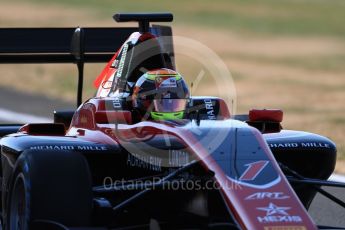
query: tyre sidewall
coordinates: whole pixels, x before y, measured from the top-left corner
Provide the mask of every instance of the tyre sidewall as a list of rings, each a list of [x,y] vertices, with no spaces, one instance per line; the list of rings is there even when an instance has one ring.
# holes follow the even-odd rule
[[[91,177],[87,162],[84,157],[80,153],[65,151],[45,151],[29,150],[23,152],[17,160],[11,182],[9,201],[11,201],[15,183],[18,176],[22,177],[25,185],[26,207],[25,209],[28,213],[28,224],[34,220],[41,219],[55,221],[68,226],[88,226],[92,210],[92,200]],[[7,206],[7,214],[10,214],[11,202]],[[10,217],[7,215],[6,222],[9,223]]]

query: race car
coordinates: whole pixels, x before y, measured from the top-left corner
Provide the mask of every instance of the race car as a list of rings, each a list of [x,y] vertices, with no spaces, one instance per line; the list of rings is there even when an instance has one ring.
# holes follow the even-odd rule
[[[328,138],[312,133],[282,129],[283,111],[276,109],[253,109],[246,115],[233,115],[222,98],[207,96],[191,96],[183,76],[175,68],[171,28],[166,26],[150,26],[150,22],[170,22],[174,17],[169,13],[121,13],[113,16],[117,22],[135,21],[139,23],[138,28],[90,28],[0,29],[0,63],[76,63],[79,71],[77,100],[78,108],[74,111],[54,111],[54,123],[43,123],[1,126],[1,217],[3,229],[177,229],[289,229],[300,230],[322,228],[314,223],[307,211],[316,193],[320,192],[343,207],[345,203],[324,190],[320,186],[345,187],[341,183],[326,181],[334,170],[336,158],[336,145]],[[83,67],[86,62],[103,62],[107,60],[108,64],[94,82],[98,89],[94,97],[82,103]]]

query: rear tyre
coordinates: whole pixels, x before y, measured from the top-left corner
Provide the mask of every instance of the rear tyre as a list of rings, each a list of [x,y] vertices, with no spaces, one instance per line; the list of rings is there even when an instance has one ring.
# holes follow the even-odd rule
[[[92,201],[91,178],[87,162],[81,154],[73,152],[63,151],[35,151],[31,150],[23,152],[17,161],[10,189],[9,202],[7,208],[7,215],[5,229],[14,229],[23,230],[30,229],[30,225],[36,220],[47,220],[57,222],[69,227],[80,226],[89,226],[92,208]]]

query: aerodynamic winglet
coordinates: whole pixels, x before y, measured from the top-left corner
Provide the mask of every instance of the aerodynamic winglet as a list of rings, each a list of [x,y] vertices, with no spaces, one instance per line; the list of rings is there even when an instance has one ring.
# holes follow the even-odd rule
[[[149,23],[152,22],[169,22],[173,21],[173,14],[171,13],[118,13],[113,16],[113,17],[116,22],[126,22],[135,21],[139,23],[139,32],[144,33],[149,31]]]

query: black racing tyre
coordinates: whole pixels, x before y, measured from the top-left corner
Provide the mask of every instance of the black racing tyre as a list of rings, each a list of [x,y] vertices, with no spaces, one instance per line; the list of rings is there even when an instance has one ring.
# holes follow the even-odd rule
[[[29,201],[27,199],[26,201],[25,190],[25,179],[23,173],[19,173],[21,174],[18,174],[14,182],[14,184],[11,197],[9,211],[10,209],[9,218],[10,218],[9,223],[9,229],[28,229],[29,219],[29,210],[24,210],[29,206],[25,204]]]
[[[10,230],[23,230],[30,229],[30,225],[36,220],[47,220],[56,222],[70,227],[89,226],[92,209],[92,199],[91,176],[87,162],[81,154],[75,152],[61,151],[44,151],[30,150],[22,153],[17,161],[11,182],[9,200],[6,210],[5,229]]]

